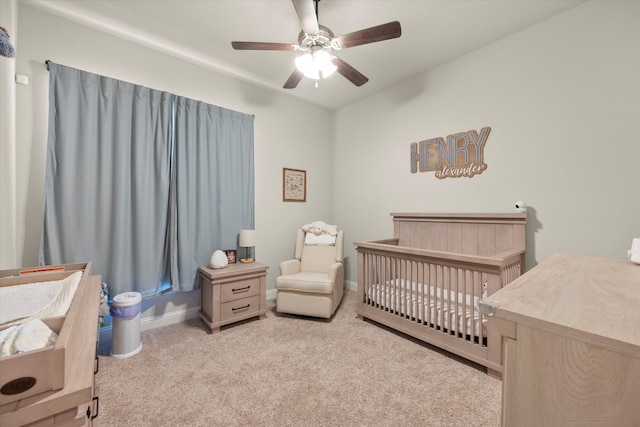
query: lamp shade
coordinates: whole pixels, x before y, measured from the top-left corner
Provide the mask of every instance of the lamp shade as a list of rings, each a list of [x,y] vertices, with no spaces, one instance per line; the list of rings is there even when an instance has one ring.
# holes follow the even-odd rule
[[[239,235],[239,246],[242,247],[254,247],[255,245],[255,230],[240,230]]]

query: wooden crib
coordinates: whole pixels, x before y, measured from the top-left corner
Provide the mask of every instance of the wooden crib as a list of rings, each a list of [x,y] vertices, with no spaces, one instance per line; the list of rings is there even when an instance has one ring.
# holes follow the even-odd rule
[[[392,213],[394,225],[394,238],[367,242],[355,242],[358,258],[358,296],[357,315],[362,318],[373,320],[486,367],[489,374],[500,377],[502,372],[501,347],[501,336],[478,310],[478,299],[489,296],[521,275],[525,270],[525,237],[526,213],[499,214],[477,213],[439,214],[429,213]]]

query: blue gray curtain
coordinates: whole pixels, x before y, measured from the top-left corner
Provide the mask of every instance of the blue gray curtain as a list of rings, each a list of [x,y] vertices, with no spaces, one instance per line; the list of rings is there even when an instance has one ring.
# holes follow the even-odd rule
[[[175,128],[175,200],[176,235],[172,268],[172,281],[175,289],[193,289],[194,272],[199,266],[207,265],[214,249],[236,249],[239,229],[254,228],[253,159],[253,116],[240,113],[194,100],[178,97],[176,101]]]
[[[95,272],[109,284],[111,295],[128,291],[137,291],[147,298],[169,289],[189,291],[195,288],[197,267],[207,264],[214,249],[235,249],[238,230],[254,226],[253,137],[253,117],[248,115],[49,62],[50,77],[49,124],[45,186],[45,208],[40,250],[40,265],[85,261],[91,261]]]

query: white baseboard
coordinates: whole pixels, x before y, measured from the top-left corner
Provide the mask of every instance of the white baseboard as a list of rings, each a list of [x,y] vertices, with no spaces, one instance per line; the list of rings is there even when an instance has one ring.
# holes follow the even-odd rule
[[[159,316],[149,317],[142,317],[140,321],[140,330],[144,331],[166,326],[199,317],[200,306],[192,307],[191,308],[178,310],[163,314]],[[112,326],[111,325],[100,328],[100,339],[110,339],[112,332]],[[270,289],[266,291],[266,299],[269,300],[275,299],[277,295],[277,289]],[[357,290],[357,282],[347,281],[346,284],[347,289],[353,290]]]
[[[158,316],[150,317],[142,317],[140,320],[140,330],[144,331],[177,323],[199,317],[200,306],[186,309],[178,310]],[[100,328],[100,339],[111,337],[112,330],[112,326],[111,325]]]

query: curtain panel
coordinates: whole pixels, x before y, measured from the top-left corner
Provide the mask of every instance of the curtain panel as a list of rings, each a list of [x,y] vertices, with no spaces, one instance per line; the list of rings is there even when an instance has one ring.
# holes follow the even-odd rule
[[[209,263],[212,252],[217,249],[236,249],[238,230],[245,228],[254,229],[254,199],[253,116],[240,113],[179,96],[176,100],[175,129],[175,212],[176,232],[172,247],[172,282],[175,290],[193,289],[193,283],[198,267]]]
[[[160,91],[71,68],[49,62],[49,124],[45,184],[45,208],[39,259],[40,265],[88,261],[109,285],[111,295],[134,290],[146,297],[155,296],[167,289],[190,291],[197,285],[196,276],[198,266],[207,264],[213,249],[236,249],[236,235],[241,228],[253,228],[253,117]]]

